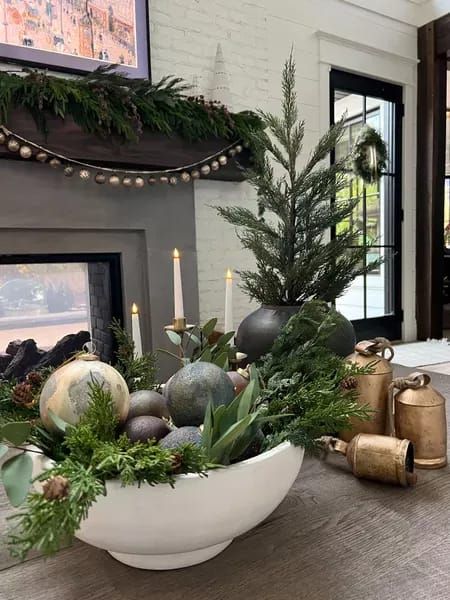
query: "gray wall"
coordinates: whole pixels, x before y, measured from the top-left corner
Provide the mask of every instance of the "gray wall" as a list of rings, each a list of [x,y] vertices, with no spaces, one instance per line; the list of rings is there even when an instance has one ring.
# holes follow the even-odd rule
[[[130,327],[130,308],[133,301],[140,306],[144,350],[167,346],[163,326],[171,322],[173,315],[173,281],[171,252],[175,246],[182,252],[182,270],[185,310],[189,322],[197,322],[199,314],[194,197],[192,184],[148,186],[140,190],[96,184],[92,181],[83,182],[76,176],[69,178],[45,165],[9,160],[0,160],[0,254],[119,252],[122,257],[122,274],[126,324]],[[163,376],[170,371],[170,367],[165,363]]]

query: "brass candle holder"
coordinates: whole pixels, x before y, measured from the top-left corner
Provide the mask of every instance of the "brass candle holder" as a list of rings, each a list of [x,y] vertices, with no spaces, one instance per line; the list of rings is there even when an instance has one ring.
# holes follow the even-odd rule
[[[183,334],[186,331],[192,330],[196,326],[192,324],[188,324],[186,318],[184,317],[182,318],[174,318],[171,324],[164,327],[166,331],[168,330],[173,331],[179,334]]]

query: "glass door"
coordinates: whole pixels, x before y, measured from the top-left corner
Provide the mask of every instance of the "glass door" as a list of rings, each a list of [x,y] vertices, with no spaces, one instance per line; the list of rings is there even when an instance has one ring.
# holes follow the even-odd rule
[[[401,132],[403,111],[402,87],[340,71],[331,70],[331,118],[333,123],[344,117],[346,124],[345,134],[335,150],[332,160],[344,157],[349,154],[362,128],[367,124],[379,132],[387,144],[389,155],[388,166],[380,181],[369,185],[365,184],[349,170],[346,187],[339,193],[340,197],[357,200],[356,207],[348,219],[337,226],[336,231],[350,229],[354,231],[353,246],[362,246],[366,249],[364,261],[366,265],[379,258],[383,259],[381,266],[366,275],[358,277],[340,298],[336,300],[336,308],[354,323],[358,339],[382,336],[395,340],[401,338],[402,311],[401,301]]]

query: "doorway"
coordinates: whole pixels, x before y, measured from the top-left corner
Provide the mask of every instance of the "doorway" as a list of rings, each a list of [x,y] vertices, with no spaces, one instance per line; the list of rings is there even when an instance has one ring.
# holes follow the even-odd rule
[[[387,144],[389,157],[387,168],[379,182],[366,184],[349,170],[347,177],[348,185],[339,193],[342,199],[357,200],[357,205],[348,219],[336,228],[349,228],[355,230],[354,246],[365,247],[365,266],[380,258],[384,261],[378,268],[365,275],[358,277],[341,297],[336,300],[337,309],[353,322],[358,339],[384,336],[394,340],[401,339],[402,329],[401,285],[401,222],[402,216],[401,197],[402,121],[403,113],[402,88],[393,84],[333,69],[330,76],[330,111],[332,124],[344,117],[346,126],[344,136],[336,147],[332,160],[341,158],[349,154],[362,128],[367,125],[377,130]]]

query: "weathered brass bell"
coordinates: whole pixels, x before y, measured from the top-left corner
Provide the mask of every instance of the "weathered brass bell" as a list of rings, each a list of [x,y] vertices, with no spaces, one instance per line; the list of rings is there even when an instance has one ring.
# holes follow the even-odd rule
[[[445,399],[441,394],[430,385],[431,379],[427,373],[414,373],[406,378],[398,378],[393,381],[392,387],[399,390],[396,395],[390,413],[394,412],[394,419],[391,419],[391,434],[401,438],[407,438],[413,442],[415,450],[415,467],[426,469],[436,469],[447,465],[447,427]]]
[[[395,354],[390,342],[385,338],[376,338],[372,340],[359,342],[355,348],[355,352],[345,360],[363,367],[372,366],[372,373],[356,376],[357,383],[358,403],[369,407],[373,412],[370,420],[351,419],[351,430],[342,431],[339,435],[344,441],[349,442],[357,433],[385,434],[387,430],[387,416],[389,401],[389,390],[393,377],[393,372],[390,362]]]
[[[328,449],[342,454],[346,457],[354,475],[359,478],[363,478],[406,487],[415,485],[417,477],[414,471],[414,446],[409,440],[402,440],[389,436],[370,434],[358,434],[348,443],[336,438],[325,438],[324,441]]]

